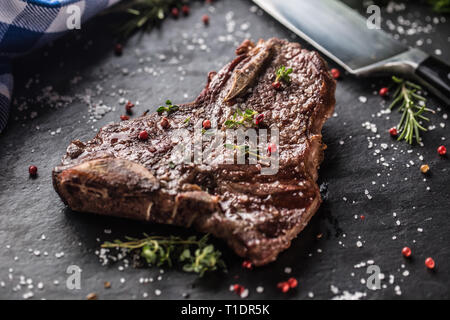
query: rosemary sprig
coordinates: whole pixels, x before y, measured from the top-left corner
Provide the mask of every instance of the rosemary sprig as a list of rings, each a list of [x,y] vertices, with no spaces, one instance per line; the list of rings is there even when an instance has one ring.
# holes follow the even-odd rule
[[[232,117],[232,119],[226,120],[224,124],[227,128],[231,129],[236,128],[240,126],[251,126],[253,123],[253,117],[259,113],[255,111],[250,109],[247,109],[243,112],[238,108]]]
[[[140,251],[140,255],[149,265],[155,265],[159,267],[165,265],[172,267],[174,259],[180,264],[185,272],[193,272],[203,276],[205,272],[214,271],[218,269],[226,269],[225,263],[221,258],[221,252],[215,249],[213,245],[208,243],[208,234],[199,239],[194,236],[184,239],[173,236],[169,237],[157,236],[150,236],[144,233],[145,239],[125,238],[129,241],[125,242],[118,240],[111,242],[106,242],[100,247],[107,248],[126,249],[130,251]]]
[[[124,13],[128,14],[130,18],[128,20],[124,25],[119,28],[118,33],[124,38],[126,38],[136,31],[141,30],[148,30],[157,25],[168,16],[170,10],[175,7],[180,8],[189,1],[181,0],[128,0],[126,1],[122,1],[110,9],[105,13]]]
[[[276,78],[275,83],[279,82],[280,80],[286,83],[287,84],[289,84],[291,80],[290,78],[290,74],[294,71],[293,70],[292,68],[286,69],[287,68],[283,65],[279,67],[279,68],[276,72]]]
[[[169,114],[178,110],[179,108],[179,106],[175,105],[174,106],[170,100],[167,100],[166,102],[166,106],[160,106],[157,110],[158,114],[159,113],[167,112]]]
[[[430,121],[430,119],[424,116],[424,112],[435,112],[431,109],[427,109],[425,104],[426,99],[418,93],[422,88],[418,85],[406,80],[393,76],[392,79],[397,85],[394,95],[394,99],[392,103],[389,107],[391,109],[398,107],[400,112],[402,112],[402,116],[397,128],[399,133],[398,140],[404,139],[410,144],[412,144],[414,136],[418,144],[420,141],[420,131],[428,131],[421,123],[421,121]]]

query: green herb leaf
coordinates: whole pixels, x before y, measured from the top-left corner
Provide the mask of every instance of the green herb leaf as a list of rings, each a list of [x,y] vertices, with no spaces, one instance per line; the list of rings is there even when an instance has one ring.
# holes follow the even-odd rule
[[[293,69],[292,68],[286,69],[287,68],[283,65],[279,67],[279,68],[276,72],[276,81],[274,82],[282,81],[286,83],[286,84],[290,84],[291,81],[290,76],[290,75],[293,71]]]
[[[226,120],[224,124],[225,124],[225,126],[229,128],[233,128],[236,124],[235,125],[235,121],[231,120]]]
[[[166,112],[169,114],[174,112],[178,110],[179,108],[179,106],[175,105],[174,106],[170,100],[167,100],[166,103],[167,107],[165,106],[161,106],[157,109],[157,113],[161,113]]]
[[[158,9],[158,13],[157,15],[158,19],[163,20],[165,17],[164,10],[161,8]]]
[[[158,108],[157,111],[159,113],[163,113],[161,112],[167,111],[167,108],[163,106],[162,106]]]
[[[190,258],[191,258],[191,253],[189,249],[185,249],[180,256],[179,260],[182,262]]]
[[[141,12],[137,10],[130,8],[125,11],[131,14],[136,15],[137,15],[137,16],[141,14]]]

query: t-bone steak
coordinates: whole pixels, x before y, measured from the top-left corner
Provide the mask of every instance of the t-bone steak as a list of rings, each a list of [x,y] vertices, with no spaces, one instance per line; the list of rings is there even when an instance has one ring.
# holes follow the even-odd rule
[[[155,223],[191,227],[225,240],[236,253],[258,266],[274,261],[280,252],[288,248],[291,242],[305,227],[320,205],[321,198],[317,182],[318,168],[323,158],[322,127],[334,110],[335,81],[331,78],[326,62],[316,53],[304,49],[298,44],[276,38],[254,44],[247,39],[236,51],[237,57],[220,71],[209,73],[207,85],[195,101],[161,113],[155,113],[103,127],[93,140],[86,142],[75,140],[70,144],[60,166],[56,167],[52,172],[54,188],[63,200],[72,210],[135,219]],[[265,117],[259,126],[251,125],[256,129],[277,127],[279,131],[279,145],[275,146],[279,161],[279,168],[275,175],[261,174],[262,164],[247,162],[243,164],[214,162],[210,163],[173,163],[171,153],[180,142],[174,136],[175,131],[182,128],[194,138],[194,127],[209,119],[212,124],[210,130],[223,131],[238,109],[243,110],[249,109]],[[282,82],[281,88],[274,88],[276,73],[282,65],[293,70],[288,81]],[[144,129],[148,134],[148,139],[138,138]],[[208,138],[201,142],[201,147],[208,148]],[[241,149],[237,148],[231,151],[238,153]]]

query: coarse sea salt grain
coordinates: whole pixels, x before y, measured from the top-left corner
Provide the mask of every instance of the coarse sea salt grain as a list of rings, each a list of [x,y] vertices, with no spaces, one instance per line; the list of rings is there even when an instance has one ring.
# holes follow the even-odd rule
[[[341,295],[333,297],[332,300],[358,300],[366,296],[367,294],[364,292],[359,292],[351,293],[348,291],[343,291],[343,292]]]
[[[247,298],[249,294],[249,290],[248,289],[244,289],[241,294],[240,297],[243,298]]]
[[[338,294],[339,292],[339,291],[338,287],[334,286],[335,285],[330,285],[330,290],[331,290],[333,294]]]
[[[33,297],[34,296],[33,292],[28,292],[24,294],[23,293],[23,298],[25,299],[29,299]]]

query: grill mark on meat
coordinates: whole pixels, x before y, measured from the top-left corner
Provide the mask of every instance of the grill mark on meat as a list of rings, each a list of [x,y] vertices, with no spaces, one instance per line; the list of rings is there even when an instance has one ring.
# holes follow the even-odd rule
[[[317,210],[321,202],[317,179],[317,170],[323,158],[323,148],[321,130],[325,121],[333,113],[335,83],[330,75],[326,64],[317,53],[305,50],[298,44],[276,39],[270,39],[255,46],[249,41],[244,42],[236,53],[240,55],[218,72],[210,72],[206,86],[194,102],[180,106],[179,110],[167,116],[170,127],[160,127],[161,116],[155,113],[143,117],[106,126],[100,130],[95,138],[85,143],[76,139],[70,144],[60,166],[56,167],[52,172],[54,188],[68,206],[77,211],[124,217],[151,222],[193,227],[201,232],[207,232],[225,240],[237,254],[250,260],[256,265],[263,265],[275,260],[279,253],[289,247],[291,241],[306,225]],[[170,168],[170,153],[177,142],[173,141],[173,131],[183,126],[193,138],[193,126],[184,126],[184,120],[189,116],[191,123],[202,123],[206,114],[209,120],[216,120],[219,130],[239,105],[264,114],[264,128],[277,127],[280,131],[279,154],[279,171],[275,176],[260,175],[260,166],[252,164],[239,165],[233,164],[185,164]],[[292,68],[291,83],[279,91],[273,90],[271,84],[280,65]],[[255,72],[234,88],[235,79],[248,63],[254,63]],[[269,48],[270,54],[261,66],[256,58],[262,48]],[[137,137],[142,129],[150,133],[147,141],[140,141]],[[225,98],[237,95],[225,103]],[[206,140],[202,147],[209,147]]]

